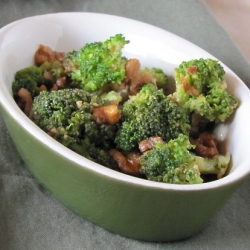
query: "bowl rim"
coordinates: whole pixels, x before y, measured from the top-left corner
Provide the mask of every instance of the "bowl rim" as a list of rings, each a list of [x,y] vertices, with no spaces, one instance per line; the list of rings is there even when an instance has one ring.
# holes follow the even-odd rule
[[[211,182],[193,185],[189,184],[175,184],[161,183],[147,180],[121,173],[87,159],[64,146],[48,135],[31,121],[20,109],[9,92],[6,85],[4,82],[1,68],[0,70],[0,107],[6,111],[16,122],[20,126],[36,140],[48,147],[62,157],[66,158],[74,163],[79,167],[92,171],[97,174],[107,177],[114,180],[118,180],[124,183],[134,185],[138,185],[142,187],[156,189],[178,191],[199,191],[209,189],[213,189],[229,185],[236,182],[240,181],[245,178],[250,174],[250,168],[243,171],[238,171],[240,166],[230,174],[218,180]],[[114,15],[90,12],[60,12],[58,13],[54,13],[31,16],[17,20],[6,25],[0,29],[0,40],[6,32],[14,26],[33,19],[42,20],[45,18],[53,18],[54,16],[67,15],[77,15],[95,18],[102,16],[102,18],[113,18],[123,22],[127,22],[132,23],[146,27],[149,29],[156,29],[166,36],[181,40],[188,44],[193,49],[203,51],[207,56],[219,60],[196,45],[168,31],[152,25],[139,21],[124,17]],[[247,87],[237,75],[225,65],[221,61],[220,63],[236,77],[237,77],[243,86],[249,91]],[[1,39],[0,44],[1,46]]]

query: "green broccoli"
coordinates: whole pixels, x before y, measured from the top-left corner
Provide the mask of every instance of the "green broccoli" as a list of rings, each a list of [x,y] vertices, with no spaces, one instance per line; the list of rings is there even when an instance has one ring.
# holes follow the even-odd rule
[[[175,70],[176,92],[173,94],[179,104],[190,112],[194,112],[204,117],[210,121],[225,121],[234,111],[238,105],[238,100],[232,95],[227,92],[226,87],[226,83],[224,79],[225,72],[222,66],[216,60],[210,59],[201,59],[197,60],[193,60],[186,62],[182,62]]]
[[[88,137],[84,139],[77,142],[79,143],[72,143],[67,147],[69,148],[75,152],[87,158],[88,159],[100,164],[106,167],[117,170],[117,164],[108,152],[108,150],[101,148],[103,147],[98,146],[94,143],[91,143]]]
[[[78,149],[79,152],[84,152],[84,149],[79,150],[79,145],[85,146],[87,144],[82,142],[87,139],[91,145],[91,148],[96,147],[105,150],[109,150],[113,145],[113,139],[117,129],[116,125],[102,124],[97,124],[93,118],[93,113],[92,115],[93,108],[92,97],[96,101],[98,100],[85,90],[79,89],[63,89],[56,91],[48,92],[44,91],[40,93],[40,95],[34,98],[34,101],[31,114],[31,119],[42,129],[49,134],[55,139],[67,147],[74,149]]]
[[[92,108],[90,104],[91,99],[91,95],[87,92],[83,90],[67,89],[55,91],[50,92],[44,91],[40,93],[40,95],[34,98],[34,102],[32,108],[32,114],[31,118],[36,124],[46,132],[52,131],[54,135],[55,139],[60,141],[67,146],[68,142],[72,140],[75,141],[81,134],[83,128],[83,124],[92,121],[91,108]]]
[[[188,183],[193,184],[202,183],[203,181],[200,176],[200,172],[194,163],[194,158],[189,150],[191,150],[194,146],[190,144],[188,136],[181,134],[175,139],[171,140],[167,143],[162,142],[158,142],[154,144],[152,149],[144,153],[141,157],[140,161],[141,167],[140,171],[145,175],[148,180],[177,184],[186,184]]]
[[[145,84],[137,95],[133,96],[123,105],[121,122],[115,140],[118,149],[125,151],[129,151],[137,149],[140,142],[152,136],[160,136],[163,140],[167,141],[177,137],[181,133],[188,135],[190,126],[189,116],[185,111],[179,107],[179,105],[164,94],[162,89],[157,90],[154,84]]]
[[[122,55],[122,49],[125,45],[129,43],[121,34],[118,34],[103,42],[96,42],[87,44],[82,48],[78,51],[73,51],[67,54],[63,64],[66,72],[70,74],[72,80],[79,84],[80,87],[90,92],[94,92],[98,90],[106,84],[113,83],[120,84],[125,78],[125,65],[126,59]]]
[[[168,85],[168,78],[167,76],[162,69],[153,67],[154,68],[150,68],[146,67],[145,68],[139,71],[139,73],[147,73],[151,74],[153,79],[155,79],[155,83],[159,89],[161,89],[166,90],[166,89]]]
[[[57,61],[52,61],[54,62],[45,62],[39,67],[42,69],[46,72],[49,72],[51,77],[50,81],[54,83],[55,83],[57,79],[62,77],[65,76],[66,76],[66,74],[63,67],[61,62]]]
[[[25,88],[26,89],[30,92],[32,97],[36,96],[38,94],[38,90],[41,85],[45,85],[49,90],[51,88],[58,78],[65,76],[65,72],[61,66],[60,62],[55,61],[54,63],[46,62],[39,67],[35,66],[30,66],[22,69],[16,72],[14,81],[12,84],[12,89],[14,97],[18,97],[18,92],[21,88]]]
[[[122,94],[121,92],[117,92],[113,90],[110,91],[106,93],[101,94],[99,98],[102,102],[103,100],[103,103],[107,102],[112,103],[119,103],[121,102],[123,98],[122,99]]]
[[[171,140],[167,143],[161,142],[156,142],[151,149],[143,154],[140,159],[141,167],[140,169],[141,173],[145,175],[148,180],[168,183],[177,184],[198,184],[204,182],[202,176],[207,174],[212,175],[217,175],[218,178],[221,178],[225,173],[228,167],[230,160],[230,155],[228,152],[225,156],[221,155],[217,155],[212,158],[204,158],[193,154],[192,150],[195,146],[190,143],[188,136],[181,134],[175,139]]]
[[[31,66],[20,70],[16,72],[14,81],[12,85],[12,89],[14,97],[18,96],[18,92],[21,88],[25,88],[26,89],[30,92],[32,96],[35,96],[38,92],[38,85],[44,82],[45,79],[44,78],[43,73],[44,75],[44,70],[41,68],[35,66]]]

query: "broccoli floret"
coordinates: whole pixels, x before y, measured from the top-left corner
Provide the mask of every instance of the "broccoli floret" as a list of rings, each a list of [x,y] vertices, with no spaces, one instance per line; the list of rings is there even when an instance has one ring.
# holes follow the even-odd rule
[[[182,62],[175,70],[176,92],[173,94],[179,104],[190,112],[194,112],[204,117],[210,121],[225,121],[234,111],[238,105],[238,100],[232,95],[227,92],[226,87],[226,83],[224,79],[225,72],[222,66],[216,60],[208,59],[201,59],[197,60],[193,60],[186,62]]]
[[[94,143],[91,143],[89,139],[87,138],[84,139],[77,142],[79,143],[71,143],[68,147],[75,152],[95,162],[112,169],[116,169],[117,171],[117,164],[107,151],[109,150],[106,150],[98,146]]]
[[[230,159],[230,155],[228,152],[225,156],[223,155],[217,155],[212,158],[205,158],[198,156],[194,155],[191,151],[195,146],[190,143],[188,136],[180,134],[178,138],[171,140],[167,143],[161,142],[156,142],[150,150],[145,152],[140,158],[140,162],[141,166],[140,171],[145,175],[148,180],[168,183],[177,184],[196,184],[204,182],[202,175],[217,175],[217,178],[221,178],[225,173],[229,165]]]
[[[171,140],[167,143],[162,142],[158,142],[154,144],[152,149],[144,153],[141,157],[140,161],[141,167],[140,171],[145,175],[148,180],[176,184],[196,184],[204,182],[200,176],[200,172],[195,163],[195,159],[189,150],[191,150],[194,146],[190,144],[188,136],[181,134],[175,139]]]
[[[162,69],[153,67],[154,68],[150,68],[146,67],[142,70],[141,69],[139,73],[148,73],[152,75],[152,77],[155,81],[155,83],[159,89],[164,89],[165,91],[168,85],[168,78],[167,76]]]
[[[99,97],[105,104],[105,102],[114,103],[120,103],[122,100],[122,94],[121,92],[117,92],[112,90],[113,91],[106,92],[108,93],[104,93]]]
[[[102,124],[98,124],[94,121],[92,113],[93,107],[92,100],[93,96],[85,90],[80,89],[64,89],[56,91],[48,92],[42,91],[39,96],[35,97],[32,109],[32,114],[31,119],[41,128],[46,132],[53,136],[53,137],[64,145],[69,147],[76,142],[81,144],[81,140],[88,138],[89,141],[95,145],[105,149],[111,147],[112,142],[112,138],[114,138],[116,131],[116,125]],[[94,101],[97,101],[96,97]]]
[[[141,90],[137,95],[133,96],[123,105],[121,123],[114,142],[117,144],[117,148],[125,151],[129,151],[137,149],[140,142],[152,136],[160,136],[163,140],[168,141],[171,139],[176,138],[181,133],[187,135],[190,125],[189,117],[185,110],[181,109],[178,104],[165,95],[164,94],[162,89],[158,90],[154,84],[148,84],[143,86]]]
[[[78,51],[73,51],[68,53],[64,61],[64,65],[65,69],[71,76],[72,80],[78,82],[80,87],[90,92],[93,92],[98,90],[106,84],[113,83],[120,84],[123,79],[125,79],[125,65],[126,59],[122,55],[122,49],[125,45],[129,43],[121,34],[118,34],[103,42],[96,42],[87,44],[82,48]]]
[[[22,88],[24,88],[28,90],[31,94],[33,96],[37,94],[38,88],[38,84],[44,82],[44,78],[43,73],[44,75],[44,70],[41,68],[35,66],[31,66],[20,70],[16,72],[14,81],[12,84],[12,89],[14,97],[15,97],[18,95],[18,91]]]
[[[52,62],[45,62],[39,67],[43,69],[44,69],[45,72],[49,72],[51,78],[50,79],[49,78],[50,82],[55,83],[57,79],[62,77],[65,76],[66,76],[66,74],[63,67],[62,68],[62,63],[58,61],[54,61]]]
[[[12,85],[13,96],[17,98],[18,92],[21,88],[25,88],[26,89],[31,93],[32,97],[36,96],[38,93],[38,89],[41,85],[45,85],[49,89],[51,88],[58,78],[65,76],[65,73],[60,63],[60,62],[55,61],[57,62],[50,63],[52,62],[47,62],[38,67],[36,66],[30,66],[22,69],[16,72],[14,81]],[[47,72],[47,77],[46,75]]]
[[[71,51],[67,53],[65,58],[63,62],[63,66],[65,70],[66,73],[69,74],[78,70],[79,66],[78,59],[79,61],[79,51],[71,50],[73,51]]]
[[[90,100],[91,102],[91,95],[87,92],[83,90],[67,89],[55,91],[49,92],[45,91],[41,92],[39,96],[35,97],[32,109],[32,118],[35,123],[46,132],[52,131],[55,135],[54,137],[59,140],[65,144],[69,138],[75,139],[80,136],[83,124],[92,120],[91,109]]]

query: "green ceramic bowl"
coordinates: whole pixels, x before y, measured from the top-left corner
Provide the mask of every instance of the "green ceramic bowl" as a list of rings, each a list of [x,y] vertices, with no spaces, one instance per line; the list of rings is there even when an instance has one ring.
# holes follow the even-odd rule
[[[178,240],[193,236],[202,230],[222,207],[229,198],[236,190],[250,171],[250,155],[247,149],[250,139],[250,116],[245,115],[250,111],[250,91],[238,77],[224,65],[230,92],[235,94],[240,100],[240,106],[232,120],[220,127],[216,131],[224,148],[232,154],[232,166],[227,176],[217,181],[195,185],[175,185],[152,182],[116,172],[86,159],[75,153],[58,143],[32,123],[22,112],[18,107],[12,97],[11,85],[16,71],[33,63],[33,56],[40,43],[47,45],[58,51],[68,51],[82,47],[86,42],[102,41],[118,33],[122,33],[130,42],[123,51],[126,56],[140,59],[143,66],[163,68],[168,75],[173,75],[174,68],[183,61],[203,57],[214,58],[209,54],[196,46],[164,30],[139,22],[119,17],[90,13],[61,13],[27,18],[10,24],[0,29],[0,106],[2,115],[9,131],[17,147],[27,166],[36,178],[59,200],[68,207],[84,218],[112,232],[131,238],[148,241],[169,241]]]

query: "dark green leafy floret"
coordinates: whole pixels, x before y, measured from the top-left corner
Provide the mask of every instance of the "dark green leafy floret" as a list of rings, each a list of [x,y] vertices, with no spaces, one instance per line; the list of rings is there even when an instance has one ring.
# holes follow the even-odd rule
[[[16,72],[15,77],[15,79],[12,85],[12,87],[13,95],[16,96],[18,95],[18,91],[22,88],[24,88],[28,90],[31,94],[33,97],[36,93],[37,95],[38,87],[39,82],[40,84],[44,82],[44,78],[43,76],[44,70],[35,66],[31,66],[20,70]]]
[[[33,97],[38,94],[38,89],[41,85],[45,85],[49,89],[51,88],[58,78],[65,76],[65,72],[61,66],[60,62],[54,61],[56,62],[46,62],[39,67],[35,66],[30,66],[22,69],[16,72],[14,81],[12,85],[12,90],[15,97],[18,95],[18,91],[22,88],[26,89],[31,93],[32,97]],[[46,77],[45,71],[49,74],[49,77]]]
[[[148,84],[143,86],[140,92],[136,95],[131,97],[123,106],[121,124],[116,137],[115,142],[118,148],[125,151],[130,151],[136,149],[141,141],[153,136],[160,136],[163,140],[168,141],[171,139],[176,138],[181,133],[187,135],[190,127],[189,122],[189,117],[184,110],[180,108],[178,104],[171,100],[168,96],[164,95],[163,90],[157,90],[154,84]]]
[[[67,54],[64,64],[65,70],[70,73],[72,80],[78,82],[80,87],[90,92],[93,92],[98,90],[106,84],[113,83],[120,84],[125,77],[125,65],[126,59],[122,55],[122,50],[125,45],[129,43],[121,34],[118,34],[103,42],[96,42],[87,44],[82,48],[78,51],[73,51]]]
[[[83,139],[88,139],[90,143],[105,150],[110,148],[117,129],[115,125],[102,124],[98,125],[94,120],[92,114],[93,107],[92,100],[93,96],[85,90],[80,89],[64,89],[56,91],[48,92],[42,91],[39,96],[35,97],[32,110],[32,115],[31,119],[41,128],[46,132],[52,135],[53,137],[64,145],[70,147],[75,143],[81,144]],[[96,97],[94,101],[97,101]]]
[[[234,111],[238,105],[238,100],[232,95],[227,92],[227,87],[224,78],[225,72],[222,66],[216,60],[208,59],[200,59],[181,63],[178,68],[175,69],[176,89],[174,95],[177,101],[183,108],[200,115],[211,121],[225,121]]]
[[[39,96],[35,97],[32,109],[32,118],[37,125],[45,131],[48,132],[53,129],[56,134],[56,138],[62,141],[66,140],[67,141],[69,137],[73,139],[77,138],[81,133],[83,128],[83,124],[92,121],[91,109],[92,107],[90,103],[91,99],[91,95],[87,92],[82,90],[68,89],[64,89],[62,90],[49,92],[45,91],[41,92]],[[77,102],[81,102],[78,106]]]
[[[155,143],[152,149],[148,151],[143,154],[140,160],[141,166],[141,172],[145,175],[148,180],[176,184],[195,184],[202,183],[203,181],[200,176],[199,169],[196,167],[194,158],[190,151],[194,146],[190,144],[188,136],[183,135],[179,135],[178,138],[169,141],[168,143],[160,142]]]
[[[191,151],[196,147],[190,143],[188,136],[180,134],[176,139],[171,140],[167,143],[161,142],[156,142],[151,149],[143,154],[140,159],[141,167],[140,171],[145,175],[148,180],[168,183],[177,184],[198,184],[204,182],[203,176],[210,175],[215,175],[218,179],[222,177],[225,173],[228,168],[230,160],[230,154],[228,153],[225,155],[217,155],[211,158],[206,158],[194,155]]]
[[[69,148],[73,150],[75,152],[87,158],[88,159],[107,167],[113,169],[117,169],[117,165],[113,158],[112,158],[108,152],[108,151],[101,147],[96,145],[95,143],[91,143],[89,139],[87,138],[85,138],[77,143],[73,143],[69,145]]]

